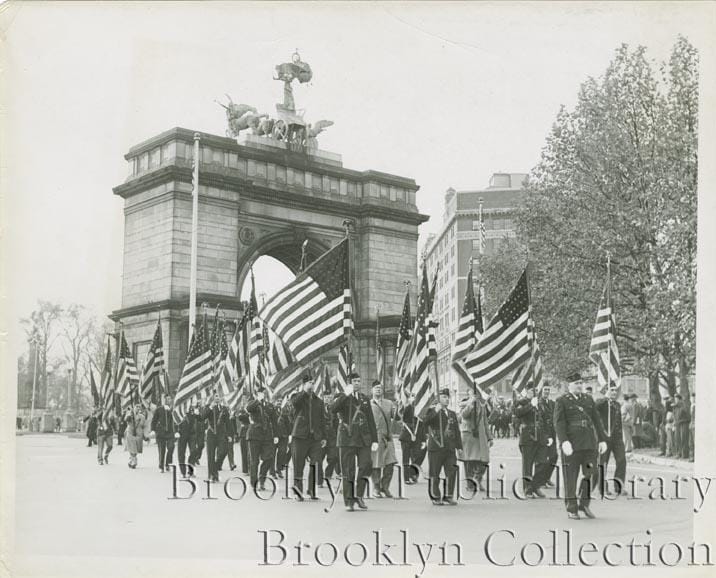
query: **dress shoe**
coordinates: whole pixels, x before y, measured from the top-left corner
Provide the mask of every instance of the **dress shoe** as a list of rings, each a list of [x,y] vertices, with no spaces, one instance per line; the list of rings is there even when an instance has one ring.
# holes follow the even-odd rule
[[[432,501],[433,505],[437,506],[441,506],[443,505],[443,501],[438,499],[433,499]]]
[[[593,519],[596,517],[591,511],[588,506],[583,506],[578,509],[588,518]]]
[[[108,465],[108,458],[106,455],[104,458],[104,464],[107,465]]]
[[[406,479],[405,482],[406,485],[411,485],[415,483],[412,479]]]
[[[568,512],[568,518],[570,519],[579,520],[580,518],[579,514],[576,512]]]
[[[160,467],[160,469],[159,467],[160,473],[164,473],[165,469],[164,471],[164,468]]]
[[[554,487],[554,483],[548,480],[549,481],[545,482],[545,487],[551,488]]]
[[[457,505],[457,501],[456,501],[452,498],[447,498],[447,497],[442,500],[444,504],[452,506],[456,506]]]
[[[319,497],[314,495],[310,495],[309,498],[312,501],[319,501],[320,499]]]
[[[541,489],[538,488],[533,491],[535,497],[544,498],[546,498],[546,494],[543,493]]]
[[[382,491],[378,489],[377,489],[375,490],[374,491],[374,496],[372,497],[378,498],[382,498],[384,497]]]
[[[382,491],[384,497],[389,498],[393,498],[393,497],[392,493],[388,490],[387,489]]]
[[[231,471],[234,471],[236,469],[236,465],[231,465],[230,467]]]
[[[368,508],[363,499],[364,498],[356,498],[356,503],[360,509],[365,510],[369,509]]]
[[[302,494],[298,493],[294,495],[294,497],[295,501],[302,502],[305,500]]]
[[[345,507],[347,511],[352,512],[354,512],[355,511],[353,503],[350,503]]]

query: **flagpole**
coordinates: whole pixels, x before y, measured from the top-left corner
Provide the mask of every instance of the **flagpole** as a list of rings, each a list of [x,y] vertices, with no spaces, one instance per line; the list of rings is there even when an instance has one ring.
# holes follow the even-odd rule
[[[199,190],[200,136],[199,132],[194,134],[193,170],[192,213],[191,250],[190,275],[189,323],[189,344],[193,336],[196,313],[197,268],[198,228]]]
[[[479,250],[479,254],[482,256],[484,252],[485,244],[485,239],[483,217],[483,199],[481,196],[479,199],[479,233],[480,237]]]
[[[610,262],[611,256],[609,250],[606,254],[607,258],[607,290],[609,293],[607,297],[610,306],[609,313],[609,338],[607,342],[607,390],[606,392],[609,397],[609,390],[611,383],[610,366],[611,368],[611,342],[612,338],[611,329],[612,331],[611,322],[612,317],[611,302],[611,289],[610,266]],[[607,406],[608,410],[607,414],[608,418],[608,430],[610,438],[611,436],[611,406],[608,400]]]

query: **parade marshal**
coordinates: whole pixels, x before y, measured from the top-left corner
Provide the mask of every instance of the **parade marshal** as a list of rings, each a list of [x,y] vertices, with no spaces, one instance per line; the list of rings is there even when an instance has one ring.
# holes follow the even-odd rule
[[[556,401],[554,413],[554,424],[561,447],[561,455],[565,484],[565,502],[569,519],[579,519],[579,510],[588,518],[595,518],[589,507],[592,479],[598,467],[598,451],[603,454],[606,449],[606,437],[592,397],[582,393],[582,384],[581,377],[577,372],[567,378],[569,391],[561,396]],[[580,469],[583,477],[580,485],[579,498],[577,498],[577,485]]]
[[[371,407],[378,437],[378,449],[371,454],[372,462],[372,479],[376,497],[393,497],[389,488],[393,475],[394,466],[397,462],[394,443],[392,436],[392,424],[398,415],[394,402],[383,398],[383,389],[380,381],[374,380],[372,387]]]

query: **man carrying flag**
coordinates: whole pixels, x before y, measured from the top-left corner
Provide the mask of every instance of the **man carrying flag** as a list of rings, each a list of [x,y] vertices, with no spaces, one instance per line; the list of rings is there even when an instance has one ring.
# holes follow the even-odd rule
[[[125,411],[133,406],[133,397],[136,397],[138,382],[136,364],[131,354],[123,331],[122,330],[120,340],[119,361],[117,373],[117,388],[116,392],[121,399],[122,409]]]
[[[406,292],[397,339],[395,352],[394,387],[396,394],[396,398],[400,406],[404,405],[405,401],[404,381],[408,358],[408,350],[412,335],[411,327],[412,323],[410,307],[410,299],[409,288]],[[405,284],[409,287],[409,282]]]
[[[466,291],[461,315],[458,321],[458,327],[455,338],[455,343],[452,364],[456,371],[476,393],[480,393],[483,400],[487,397],[482,390],[476,390],[474,380],[465,366],[464,360],[475,347],[483,331],[481,308],[481,303],[475,299],[473,283],[472,259],[470,259],[468,274],[466,284]]]
[[[147,356],[140,381],[141,398],[146,401],[153,400],[159,401],[159,392],[156,392],[156,383],[164,376],[164,359],[162,333],[160,320],[158,320],[152,342],[149,350]]]

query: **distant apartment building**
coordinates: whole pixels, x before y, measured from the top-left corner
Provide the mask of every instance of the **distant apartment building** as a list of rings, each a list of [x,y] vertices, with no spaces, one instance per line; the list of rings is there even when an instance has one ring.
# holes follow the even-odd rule
[[[484,255],[490,255],[497,251],[502,243],[514,242],[516,236],[514,212],[522,201],[527,173],[494,173],[488,187],[482,190],[457,191],[451,188],[446,191],[443,223],[439,232],[428,237],[424,253],[431,281],[436,268],[440,265],[433,311],[434,320],[439,323],[436,332],[438,355],[437,369],[440,387],[449,387],[458,395],[464,394],[465,385],[459,386],[459,378],[451,367],[451,359],[457,325],[465,293],[470,257],[478,258],[480,254],[480,205],[485,229]],[[507,393],[509,387],[506,382],[496,386],[497,393]],[[476,280],[478,271],[475,265]]]

